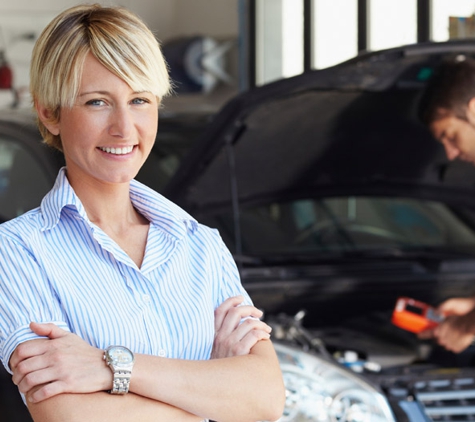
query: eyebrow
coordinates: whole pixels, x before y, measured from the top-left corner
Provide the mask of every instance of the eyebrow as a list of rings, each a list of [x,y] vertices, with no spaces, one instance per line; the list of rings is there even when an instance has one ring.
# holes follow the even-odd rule
[[[83,92],[78,95],[80,97],[88,95],[97,94],[103,95],[107,95],[110,93],[106,91],[86,91],[88,92]]]
[[[88,95],[111,95],[111,93],[107,91],[88,91],[79,94],[78,97],[80,97]],[[147,93],[149,93],[149,91],[135,91],[131,93],[133,94],[131,95],[139,95]]]

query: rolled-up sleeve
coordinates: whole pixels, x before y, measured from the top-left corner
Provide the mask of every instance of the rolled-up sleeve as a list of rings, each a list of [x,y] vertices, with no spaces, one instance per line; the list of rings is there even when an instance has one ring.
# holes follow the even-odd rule
[[[11,372],[8,364],[12,353],[20,343],[39,338],[29,327],[30,322],[54,323],[63,329],[69,331],[69,327],[63,314],[58,300],[43,270],[27,247],[18,239],[0,233],[0,358],[7,371]]]

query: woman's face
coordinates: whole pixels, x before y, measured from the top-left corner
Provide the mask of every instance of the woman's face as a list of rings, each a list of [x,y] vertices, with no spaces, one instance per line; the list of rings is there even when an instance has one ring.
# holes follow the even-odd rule
[[[158,105],[156,97],[148,92],[134,92],[128,84],[101,65],[92,55],[88,55],[85,61],[78,96],[72,108],[61,108],[59,123],[46,126],[54,134],[60,134],[67,167],[67,175],[73,187],[78,183],[127,183],[135,177],[148,156],[154,143],[158,124]]]

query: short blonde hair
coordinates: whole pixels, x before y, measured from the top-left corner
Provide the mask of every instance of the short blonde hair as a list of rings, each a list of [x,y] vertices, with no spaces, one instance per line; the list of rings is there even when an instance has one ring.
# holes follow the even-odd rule
[[[136,92],[150,92],[156,96],[158,101],[169,93],[171,88],[168,70],[157,39],[139,17],[126,9],[119,7],[104,7],[97,4],[76,6],[66,10],[53,19],[40,35],[33,50],[30,71],[30,91],[34,104],[40,104],[50,112],[52,124],[59,121],[61,107],[72,107],[77,97],[85,58],[90,53],[105,67],[128,84]],[[61,138],[49,132],[42,122],[38,121],[39,129],[46,143],[62,151]]]

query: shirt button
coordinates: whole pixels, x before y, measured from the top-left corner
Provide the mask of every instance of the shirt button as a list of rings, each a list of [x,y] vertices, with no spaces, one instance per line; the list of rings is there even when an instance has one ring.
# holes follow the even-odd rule
[[[160,349],[158,353],[158,356],[161,357],[165,357],[166,355],[166,351],[164,349]]]
[[[149,295],[143,295],[143,297],[142,297],[144,302],[147,303],[148,303],[152,300],[151,299]]]

